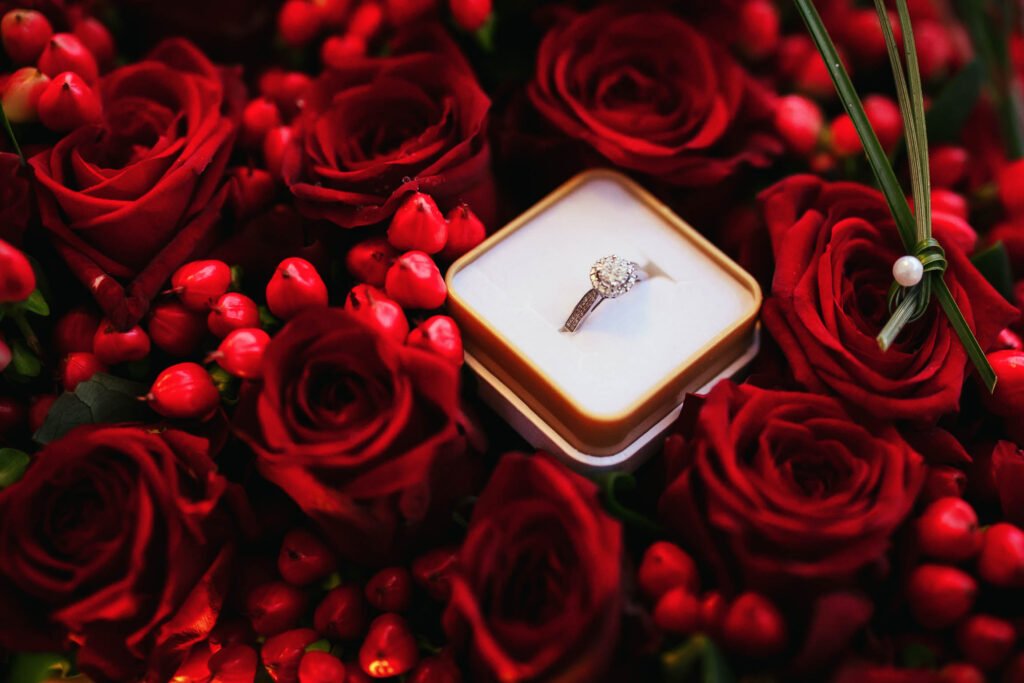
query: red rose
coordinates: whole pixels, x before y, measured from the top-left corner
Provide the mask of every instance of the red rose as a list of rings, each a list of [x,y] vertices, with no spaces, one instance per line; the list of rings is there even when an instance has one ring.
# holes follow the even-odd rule
[[[451,642],[468,650],[477,680],[526,681],[555,680],[565,683],[599,680],[614,653],[621,619],[621,566],[623,549],[620,524],[602,510],[596,485],[545,455],[510,454],[503,456],[475,506],[452,585],[452,596],[443,620]]]
[[[426,351],[393,343],[339,309],[310,311],[294,318],[273,339],[264,356],[263,386],[238,419],[238,432],[258,455],[257,465],[264,477],[281,487],[310,517],[319,522],[340,552],[351,559],[374,562],[383,560],[399,550],[399,539],[415,539],[417,530],[447,503],[468,492],[461,490],[472,469],[460,430],[459,377],[453,365]]]
[[[234,78],[216,68],[192,45],[178,39],[161,43],[144,61],[117,69],[102,78],[98,87],[104,107],[104,122],[74,130],[51,149],[30,159],[39,183],[42,220],[74,274],[89,288],[108,317],[119,326],[130,326],[140,319],[171,273],[209,240],[225,197],[221,182],[237,129],[234,113],[239,87]]]
[[[167,680],[191,645],[204,639],[216,621],[228,583],[236,532],[234,500],[242,492],[220,476],[208,454],[208,441],[183,432],[131,426],[91,426],[77,429],[37,453],[23,479],[0,493],[0,644],[9,649],[61,648],[64,639],[78,645],[77,664],[95,680],[131,680],[147,672],[155,680]]]
[[[303,213],[313,218],[322,218],[347,228],[380,222],[391,215],[405,196],[419,190],[430,194],[444,207],[466,200],[478,214],[491,212],[490,155],[486,137],[489,102],[469,66],[448,39],[431,45],[432,50],[400,54],[406,47],[418,49],[422,44],[411,39],[397,46],[398,54],[384,58],[353,59],[343,70],[327,70],[313,83],[297,126],[297,144],[291,146],[285,158],[284,175]]]
[[[888,319],[887,295],[892,282],[891,265],[905,253],[885,201],[879,191],[853,183],[829,183],[812,176],[794,176],[766,190],[760,198],[773,246],[776,266],[771,294],[764,306],[763,321],[789,361],[795,379],[812,391],[836,394],[850,404],[881,418],[931,420],[957,409],[968,358],[953,329],[936,304],[925,317],[907,327],[887,353],[880,350],[875,337]],[[935,222],[935,236],[944,245],[949,265],[944,279],[983,349],[1016,317],[1016,311],[983,278],[945,231],[943,223]]]
[[[627,12],[610,5],[580,15],[548,32],[539,49],[536,76],[529,89],[530,98],[542,115],[564,134],[589,144],[613,163],[678,185],[701,186],[720,182],[745,165],[765,166],[782,147],[768,131],[772,114],[772,98],[725,51],[679,17],[664,11]]]
[[[687,539],[697,555],[710,562],[722,586],[741,586],[771,593],[843,587],[857,571],[883,557],[891,536],[909,512],[925,476],[924,462],[891,425],[857,423],[837,399],[820,395],[766,390],[724,381],[709,394],[684,448],[666,454],[672,482],[658,502],[662,519]]]

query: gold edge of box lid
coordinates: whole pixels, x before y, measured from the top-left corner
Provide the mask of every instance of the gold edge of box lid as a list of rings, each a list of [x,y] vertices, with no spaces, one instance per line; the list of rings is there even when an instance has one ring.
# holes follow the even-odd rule
[[[719,364],[723,355],[733,351],[740,353],[744,339],[751,339],[762,300],[761,289],[754,278],[651,194],[623,174],[605,169],[595,169],[576,175],[455,262],[448,270],[449,311],[462,330],[466,347],[475,353],[489,370],[499,377],[522,388],[526,394],[523,399],[536,413],[547,419],[560,435],[575,446],[604,450],[621,443],[629,434],[634,433],[661,408],[671,409],[679,396],[696,378],[705,374],[709,366]],[[463,269],[579,186],[595,178],[613,179],[673,227],[751,293],[751,305],[743,316],[666,374],[666,378],[620,413],[611,415],[591,413],[570,398],[555,380],[534,364],[462,298],[453,286],[455,276]]]

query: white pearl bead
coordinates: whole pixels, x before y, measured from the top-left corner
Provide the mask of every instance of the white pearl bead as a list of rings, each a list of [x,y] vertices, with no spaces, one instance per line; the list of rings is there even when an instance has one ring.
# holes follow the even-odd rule
[[[924,267],[922,263],[916,256],[906,255],[896,260],[892,269],[893,276],[897,283],[904,287],[911,287],[920,283],[924,274]]]

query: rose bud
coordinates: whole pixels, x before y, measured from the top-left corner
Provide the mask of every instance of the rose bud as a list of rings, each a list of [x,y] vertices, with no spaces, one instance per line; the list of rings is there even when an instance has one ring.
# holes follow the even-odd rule
[[[233,331],[240,329],[258,327],[260,322],[258,306],[252,299],[243,294],[235,292],[227,292],[219,297],[211,307],[206,321],[209,331],[218,338],[223,338]]]
[[[453,319],[443,314],[430,317],[409,334],[406,343],[411,346],[424,349],[447,360],[457,367],[461,366],[464,361],[463,345],[460,330]]]
[[[367,46],[364,38],[356,34],[349,33],[339,36],[332,36],[326,39],[321,46],[321,60],[325,67],[337,69],[343,68],[356,58],[362,57],[366,54]]]
[[[274,178],[280,180],[283,174],[284,159],[287,151],[293,140],[294,132],[290,126],[283,125],[271,129],[264,138],[262,147],[266,168]]]
[[[978,614],[968,617],[957,629],[956,638],[959,648],[969,662],[985,670],[992,670],[1001,665],[1012,652],[1016,641],[1016,632],[1013,624],[1005,620],[991,616]]]
[[[256,379],[262,376],[262,365],[263,357],[270,340],[270,336],[260,328],[243,328],[231,332],[222,341],[215,352],[211,353],[207,358],[207,362],[216,361],[219,366],[232,375],[244,379]]]
[[[279,264],[266,288],[267,304],[272,314],[284,320],[288,320],[304,310],[312,308],[326,308],[328,303],[328,295],[327,288],[316,269],[311,263],[302,258],[292,257],[284,260]]]
[[[231,268],[225,263],[218,260],[202,260],[187,263],[180,267],[171,278],[172,292],[176,294],[183,304],[191,310],[206,312],[211,304],[231,286]]]
[[[448,223],[448,235],[447,242],[440,255],[443,260],[454,261],[480,244],[486,238],[486,230],[482,222],[469,208],[466,204],[461,204],[449,212],[447,217]]]
[[[104,320],[97,328],[93,341],[93,350],[98,359],[106,365],[115,365],[120,363],[137,361],[146,358],[149,354],[151,346],[149,337],[141,327],[137,325],[126,331],[122,332],[118,330],[109,321]]]
[[[301,628],[283,632],[268,638],[264,643],[261,649],[261,659],[272,679],[279,683],[297,683],[299,667],[301,660],[305,654],[305,648],[317,640],[316,632],[307,628]]]
[[[395,614],[384,614],[374,620],[359,652],[359,661],[364,672],[375,678],[384,678],[403,675],[412,669],[418,661],[418,649],[415,639],[402,617]]]
[[[778,47],[780,38],[780,18],[778,8],[769,0],[749,0],[741,5],[735,26],[736,34],[736,47],[748,58],[754,60],[762,60],[772,55]]]
[[[36,288],[36,277],[31,265],[24,253],[7,242],[0,240],[0,303],[10,303],[23,301],[29,297]]]
[[[662,630],[675,635],[688,635],[698,630],[700,621],[700,605],[697,597],[683,586],[676,586],[661,595],[657,600],[653,614],[654,623]]]
[[[715,637],[719,636],[729,606],[723,596],[718,591],[709,591],[699,598],[699,621],[700,629]]]
[[[253,148],[261,147],[268,133],[273,129],[282,125],[282,117],[276,104],[268,98],[260,97],[249,102],[243,110],[241,126],[241,138],[244,145]]]
[[[982,537],[978,530],[978,518],[970,504],[960,498],[948,497],[937,500],[929,505],[916,523],[918,542],[922,552],[932,558],[952,562],[958,562],[972,558],[978,553],[981,547]]]
[[[97,61],[78,37],[69,33],[59,33],[52,36],[46,45],[38,61],[38,69],[51,78],[68,71],[78,74],[87,83],[91,85],[98,79],[99,71]]]
[[[2,98],[3,111],[11,123],[26,123],[34,121],[38,118],[38,101],[42,93],[50,82],[47,76],[34,67],[26,67],[14,72],[7,80],[4,86]]]
[[[438,655],[425,658],[419,662],[406,679],[406,683],[462,683],[462,674],[458,667],[452,660],[450,656]]]
[[[652,544],[645,552],[637,573],[637,581],[640,589],[649,600],[655,601],[671,589],[681,586],[694,595],[699,591],[699,575],[693,559],[684,551],[675,544],[665,541],[659,541]]]
[[[956,186],[965,177],[970,159],[968,151],[963,147],[955,145],[936,145],[929,150],[929,173],[933,188],[950,188]]]
[[[413,581],[409,571],[403,567],[393,567],[380,570],[367,582],[364,589],[366,597],[370,604],[382,612],[404,612],[409,608],[412,599]]]
[[[55,132],[67,132],[82,126],[97,122],[102,118],[102,110],[99,98],[79,74],[68,71],[60,74],[51,80],[40,96],[37,105],[39,118],[43,125]]]
[[[427,254],[421,251],[410,251],[400,257],[387,273],[385,287],[386,293],[404,308],[434,309],[442,306],[447,296],[447,289],[443,278],[436,264]]]
[[[456,24],[465,31],[475,31],[482,27],[492,13],[492,0],[449,0],[453,18]]]
[[[13,433],[17,430],[21,430],[24,424],[26,417],[26,411],[23,403],[13,397],[7,396],[0,396],[0,435],[5,437]]]
[[[954,662],[945,665],[938,673],[938,680],[942,683],[985,683],[985,678],[984,673],[972,665],[959,662]]]
[[[245,609],[254,630],[258,636],[270,636],[287,630],[296,626],[304,614],[307,606],[306,594],[298,588],[282,581],[272,581],[258,586],[249,592],[245,601]]]
[[[306,0],[287,0],[281,7],[277,21],[278,30],[284,42],[291,47],[302,47],[313,41],[319,33],[322,26],[322,19],[316,5]]]
[[[384,19],[382,6],[375,2],[365,2],[354,8],[348,21],[348,32],[366,39],[370,39],[380,31]]]
[[[220,395],[210,376],[202,366],[191,362],[186,362],[170,366],[159,374],[154,382],[146,399],[153,410],[162,416],[174,419],[203,419],[212,414],[220,405]]]
[[[448,224],[431,196],[418,192],[409,197],[395,213],[387,232],[387,239],[395,248],[404,251],[418,250],[431,254],[439,252],[443,249],[448,238]]]
[[[774,121],[776,129],[792,151],[801,155],[810,155],[816,148],[824,126],[823,116],[820,107],[812,100],[800,95],[789,95],[779,98],[776,105]]]
[[[984,533],[984,540],[978,562],[978,572],[982,579],[997,587],[1015,588],[1024,587],[1024,531],[1009,523],[1001,522],[992,525]]]
[[[15,9],[6,13],[0,21],[0,40],[6,53],[15,64],[22,65],[32,64],[39,58],[53,34],[52,26],[46,17],[38,11],[27,9]]]
[[[367,614],[362,590],[357,585],[349,584],[336,587],[328,592],[316,609],[314,615],[314,625],[318,633],[328,638],[342,640],[355,640],[363,635],[367,622]]]
[[[910,577],[907,592],[907,598],[911,612],[920,625],[930,629],[943,629],[956,623],[968,613],[973,605],[977,590],[977,585],[974,579],[966,573],[953,567],[931,564],[924,564],[915,568]]]
[[[28,415],[28,423],[30,431],[34,433],[40,429],[45,422],[50,410],[58,397],[54,394],[42,394],[32,397],[30,401]],[[2,359],[0,359],[0,366],[3,365]]]
[[[412,576],[417,585],[426,590],[431,597],[439,601],[446,602],[451,596],[451,580],[458,563],[458,548],[438,548],[427,552],[414,560],[412,564]]]
[[[86,308],[77,308],[68,312],[58,320],[54,328],[53,341],[58,355],[63,356],[73,352],[93,352],[93,339],[100,323],[99,317]]]
[[[400,253],[384,238],[376,237],[362,241],[351,248],[346,255],[345,261],[348,272],[358,281],[377,287],[383,287],[388,270]]]
[[[777,654],[785,647],[787,638],[786,623],[774,604],[766,598],[756,593],[749,592],[740,595],[727,609],[722,626],[722,632],[725,643],[734,651],[744,656],[756,658],[765,658]]]
[[[169,355],[176,357],[182,357],[190,355],[196,351],[206,334],[206,326],[201,315],[187,308],[179,300],[167,299],[156,303],[151,310],[147,327],[148,335],[154,345]]]
[[[277,564],[279,572],[284,580],[296,586],[303,586],[327,578],[336,568],[336,562],[332,551],[319,537],[304,529],[294,529],[285,534],[278,557]]]
[[[990,411],[1004,417],[1010,418],[1024,414],[1024,352],[1013,350],[1002,350],[987,354],[987,358],[996,374],[998,380],[995,390],[992,394],[982,393],[983,402]]]
[[[90,16],[85,16],[74,22],[72,31],[75,35],[95,58],[100,66],[108,65],[114,61],[116,49],[113,37],[105,25],[95,18]]]
[[[400,343],[404,341],[409,333],[408,321],[401,306],[381,291],[369,285],[356,285],[349,293],[346,298],[344,308],[369,327],[378,331],[385,337]]]
[[[327,652],[313,650],[305,653],[300,661],[298,673],[298,683],[343,683],[346,679],[346,669],[343,663],[336,657]]]
[[[252,683],[255,679],[259,662],[257,653],[251,646],[244,644],[230,644],[220,649],[211,656],[208,661],[208,672],[211,676],[210,683]]]
[[[94,354],[86,352],[75,352],[67,355],[62,361],[60,371],[60,381],[65,391],[74,391],[78,384],[88,380],[97,373],[106,372],[107,368]]]

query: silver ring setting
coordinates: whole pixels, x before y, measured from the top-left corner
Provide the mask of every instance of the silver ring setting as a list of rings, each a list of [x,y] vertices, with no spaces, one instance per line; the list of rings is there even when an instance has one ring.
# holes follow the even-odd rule
[[[609,255],[598,260],[591,267],[589,276],[592,287],[579,301],[561,329],[562,332],[575,333],[585,320],[604,300],[617,298],[627,293],[640,281],[645,278],[645,273],[637,263],[614,255]]]

